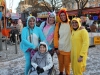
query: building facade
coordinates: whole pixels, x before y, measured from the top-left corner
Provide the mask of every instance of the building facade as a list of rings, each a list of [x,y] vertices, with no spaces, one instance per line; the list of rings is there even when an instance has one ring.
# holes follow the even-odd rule
[[[20,3],[19,1],[19,4],[17,8],[16,9],[17,14],[18,13],[22,13],[24,10],[24,6],[23,8],[24,2],[25,1],[21,1]]]
[[[89,7],[100,7],[100,0],[89,0],[89,1],[88,4],[89,2]]]
[[[64,7],[68,9],[66,10],[76,10],[77,8],[77,4],[75,0],[62,0],[63,6]],[[88,0],[88,2],[85,7],[100,7],[100,0]]]

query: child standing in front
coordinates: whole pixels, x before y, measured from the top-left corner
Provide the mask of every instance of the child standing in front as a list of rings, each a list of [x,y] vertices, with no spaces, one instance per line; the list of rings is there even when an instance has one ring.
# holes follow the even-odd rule
[[[33,56],[31,61],[32,67],[32,71],[30,75],[48,75],[49,69],[51,69],[53,65],[52,58],[48,51],[48,48],[45,42],[40,42],[40,43],[39,47],[38,52],[36,52],[34,56]]]

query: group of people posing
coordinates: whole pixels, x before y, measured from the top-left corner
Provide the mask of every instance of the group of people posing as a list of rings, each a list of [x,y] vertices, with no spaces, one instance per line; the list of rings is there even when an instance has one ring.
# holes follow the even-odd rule
[[[70,75],[70,68],[72,68],[73,74],[74,75],[83,75],[83,73],[85,70],[86,66],[86,62],[88,53],[89,41],[89,36],[87,30],[86,31],[85,27],[81,26],[81,19],[76,17],[74,18],[70,21],[68,17],[67,11],[64,7],[62,10],[61,8],[58,14],[59,18],[58,16],[59,21],[60,22],[56,23],[56,15],[54,13],[50,13],[48,18],[46,22],[42,22],[39,28],[38,26],[37,28],[36,23],[36,18],[33,16],[29,16],[27,20],[27,27],[25,27],[22,29],[21,36],[21,40],[20,47],[21,49],[24,53],[26,62],[25,71],[25,75],[28,75],[28,72],[31,67],[32,69],[32,71],[30,75],[48,75],[48,73],[49,69],[53,66],[52,57],[52,53],[55,51],[58,57],[59,69],[59,75],[63,75],[64,68],[65,70],[66,75]],[[35,50],[38,50],[32,58],[31,60],[30,57],[30,51],[29,53],[28,49],[31,48]],[[50,52],[51,54],[50,56]]]

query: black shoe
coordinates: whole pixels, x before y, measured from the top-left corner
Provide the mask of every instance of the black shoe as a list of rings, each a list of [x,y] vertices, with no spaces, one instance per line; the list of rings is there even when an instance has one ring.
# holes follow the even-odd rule
[[[61,71],[59,75],[63,75],[63,71],[62,73]]]

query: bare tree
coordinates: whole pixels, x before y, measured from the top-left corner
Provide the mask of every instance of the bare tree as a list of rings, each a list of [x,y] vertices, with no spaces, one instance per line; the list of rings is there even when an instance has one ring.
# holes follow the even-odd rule
[[[45,12],[45,11],[50,11],[46,8],[46,6],[49,8],[50,8],[51,5],[48,2],[43,2],[43,1],[41,1],[40,2],[38,0],[28,0],[28,5],[31,5],[31,7],[28,8],[28,10],[30,10],[30,12],[28,11],[29,13],[33,14],[34,16],[37,16],[37,14],[38,12]],[[46,5],[46,6],[45,6]]]
[[[32,6],[31,10],[33,11],[30,11],[34,13],[37,12],[35,13],[40,12],[46,12],[44,11],[51,12],[56,11],[60,8],[62,7],[62,1],[60,0],[48,0],[50,1],[42,0],[41,1],[35,0],[26,0],[24,1],[28,3],[25,3]]]
[[[49,2],[51,6],[50,8],[47,7],[46,4],[45,5],[47,9],[49,9],[50,13],[52,11],[56,11],[63,6],[62,3],[62,1],[60,0],[49,0]],[[41,0],[44,2],[45,3],[45,0]]]
[[[69,10],[73,10],[75,6],[75,2],[76,4],[75,0],[62,0],[63,7],[67,8]]]
[[[82,11],[87,3],[89,1],[87,0],[75,0],[77,4],[78,10],[78,16],[79,18],[82,14]]]

